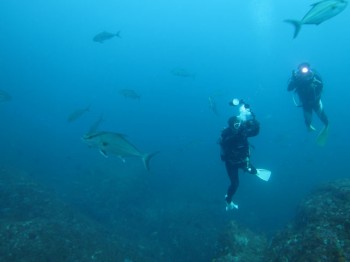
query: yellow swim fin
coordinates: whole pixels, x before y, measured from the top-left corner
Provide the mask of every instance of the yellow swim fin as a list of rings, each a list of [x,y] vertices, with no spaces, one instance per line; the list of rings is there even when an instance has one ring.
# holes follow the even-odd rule
[[[327,126],[325,126],[319,134],[316,141],[319,146],[325,146],[326,142],[327,143],[329,131],[329,127]]]

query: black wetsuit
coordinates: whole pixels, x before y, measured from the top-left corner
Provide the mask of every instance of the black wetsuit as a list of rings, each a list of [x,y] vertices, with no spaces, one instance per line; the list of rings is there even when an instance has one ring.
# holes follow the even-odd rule
[[[293,74],[289,81],[288,87],[288,91],[295,91],[298,95],[301,105],[300,105],[303,109],[305,123],[308,128],[311,128],[312,116],[312,111],[314,110],[318,116],[325,126],[328,126],[328,119],[323,109],[323,106],[321,100],[321,95],[323,88],[323,83],[321,78],[315,71],[310,71],[305,77],[301,73],[293,72]]]
[[[250,163],[250,150],[249,146],[248,137],[256,136],[259,132],[260,126],[258,121],[255,118],[241,123],[238,128],[230,127],[225,128],[222,132],[220,141],[221,149],[221,158],[225,163],[226,169],[231,183],[227,191],[226,200],[228,204],[232,201],[232,198],[238,188],[239,182],[238,170],[241,169],[252,174],[256,174],[257,172],[256,168]]]

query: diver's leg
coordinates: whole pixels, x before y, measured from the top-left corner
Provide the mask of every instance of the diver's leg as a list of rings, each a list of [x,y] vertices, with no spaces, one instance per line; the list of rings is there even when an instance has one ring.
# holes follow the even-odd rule
[[[306,126],[309,132],[310,131],[314,131],[316,129],[311,125],[312,119],[312,108],[308,107],[309,106],[304,106],[303,109],[304,119]]]
[[[230,184],[228,188],[226,197],[225,197],[227,204],[231,203],[233,195],[235,194],[239,185],[238,166],[232,164],[228,161],[225,162],[227,173],[228,175],[230,180]]]
[[[251,174],[256,175],[257,174],[257,170],[250,162],[250,160],[247,165],[247,172],[249,172]]]
[[[325,113],[322,102],[320,99],[319,102],[315,105],[314,110],[315,111],[317,115],[326,127],[328,126],[328,118],[326,114]]]

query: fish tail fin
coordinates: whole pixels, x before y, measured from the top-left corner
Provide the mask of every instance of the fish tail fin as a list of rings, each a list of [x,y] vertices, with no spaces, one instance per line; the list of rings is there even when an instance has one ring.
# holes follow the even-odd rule
[[[295,28],[294,34],[293,38],[295,39],[298,35],[301,29],[302,24],[301,22],[297,20],[287,19],[288,20],[283,20],[286,22],[292,24]]]
[[[116,37],[121,38],[120,33],[122,31],[118,31],[115,35]]]
[[[154,152],[149,154],[145,154],[142,156],[142,160],[145,167],[147,171],[150,171],[150,169],[149,165],[150,161],[153,157],[159,153],[159,151]]]

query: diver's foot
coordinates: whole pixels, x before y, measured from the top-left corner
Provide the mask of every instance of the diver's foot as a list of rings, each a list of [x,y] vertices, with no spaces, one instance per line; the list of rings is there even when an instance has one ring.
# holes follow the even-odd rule
[[[234,209],[238,209],[238,205],[234,204],[230,198],[229,200],[227,193],[225,196],[226,207],[226,211],[228,211]]]
[[[310,124],[307,128],[309,132],[316,131],[316,128],[315,128]]]
[[[226,211],[229,211],[234,209],[238,209],[238,205],[233,203],[232,201],[229,203],[226,202]]]

